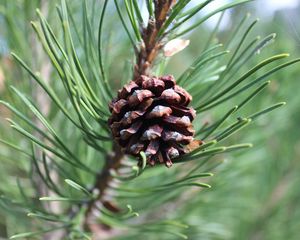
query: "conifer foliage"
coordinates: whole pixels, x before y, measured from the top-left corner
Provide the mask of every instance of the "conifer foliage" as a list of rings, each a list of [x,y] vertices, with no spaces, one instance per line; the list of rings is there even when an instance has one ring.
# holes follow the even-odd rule
[[[188,226],[175,214],[164,217],[158,212],[168,207],[192,187],[202,190],[211,187],[207,183],[212,171],[220,162],[219,157],[230,152],[250,148],[253,144],[241,143],[228,144],[224,141],[263,115],[283,106],[284,102],[275,103],[253,113],[246,113],[240,111],[269,85],[268,76],[300,60],[282,61],[290,55],[283,52],[261,60],[257,55],[275,39],[275,34],[249,40],[257,20],[251,22],[248,15],[238,23],[229,40],[224,45],[215,40],[224,12],[251,0],[234,0],[210,12],[204,10],[214,1],[208,0],[192,5],[190,0],[167,0],[81,1],[61,0],[46,4],[41,0],[27,5],[27,15],[33,15],[33,9],[37,6],[35,21],[31,22],[32,29],[15,35],[13,14],[19,11],[8,0],[0,7],[16,46],[12,56],[14,65],[6,68],[12,78],[18,77],[1,103],[8,112],[6,116],[11,128],[2,128],[1,147],[17,153],[20,164],[17,169],[9,170],[10,175],[17,179],[13,194],[7,189],[1,189],[0,205],[18,226],[7,234],[13,239],[144,239],[161,239],[188,238]],[[167,72],[168,60],[177,57],[176,53],[186,47],[190,35],[198,30],[206,20],[218,13],[222,13],[218,23],[205,41],[204,49],[188,68],[180,69],[182,74],[175,79],[172,72]],[[202,118],[208,112],[218,116],[207,123],[203,123]],[[27,217],[27,223],[21,226],[16,223]],[[32,31],[35,37],[28,37],[31,42],[23,40]],[[123,63],[125,71],[119,70]]]

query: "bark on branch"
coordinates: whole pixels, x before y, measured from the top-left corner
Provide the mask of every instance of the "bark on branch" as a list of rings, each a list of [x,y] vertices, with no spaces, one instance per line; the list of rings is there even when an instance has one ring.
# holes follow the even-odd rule
[[[150,70],[153,65],[154,61],[163,45],[161,39],[158,38],[158,34],[167,19],[172,7],[175,2],[174,0],[154,0],[155,10],[155,16],[149,16],[148,24],[147,27],[141,27],[141,34],[143,42],[141,44],[140,49],[136,57],[136,64],[134,70],[134,81],[138,81],[140,75],[150,75]]]
[[[146,27],[141,27],[142,43],[136,55],[136,63],[134,69],[134,80],[138,81],[141,75],[149,75],[154,61],[162,47],[162,41],[158,37],[158,33],[167,19],[173,4],[176,2],[173,0],[154,0],[154,6],[155,12],[154,16],[150,16]],[[87,204],[87,210],[86,210],[84,226],[96,235],[103,237],[103,233],[105,236],[105,226],[97,224],[96,219],[99,205],[116,212],[119,210],[111,202],[106,200],[106,193],[113,178],[110,173],[112,169],[117,171],[121,165],[121,162],[124,156],[119,146],[116,143],[113,148],[113,155],[108,158],[102,172],[97,177],[92,191],[97,190],[98,192],[98,196]]]

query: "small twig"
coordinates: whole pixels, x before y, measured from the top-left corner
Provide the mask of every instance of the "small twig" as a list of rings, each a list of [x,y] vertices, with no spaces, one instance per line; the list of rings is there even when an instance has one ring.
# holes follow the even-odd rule
[[[154,61],[163,45],[161,39],[158,38],[158,33],[167,19],[171,9],[175,1],[173,0],[158,0],[154,1],[155,7],[155,18],[150,16],[149,18],[147,27],[141,28],[141,33],[143,42],[141,44],[139,52],[136,55],[136,64],[134,70],[134,81],[138,81],[140,75],[150,75],[150,70],[152,66]]]
[[[121,164],[122,158],[123,160],[124,155],[120,148],[117,144],[114,144],[113,150],[113,154],[112,156],[108,156],[104,167],[99,175],[97,176],[96,181],[92,189],[92,191],[96,190],[99,192],[98,193],[97,197],[90,201],[87,205],[87,209],[85,214],[85,218],[84,227],[88,229],[90,229],[90,225],[94,223],[94,214],[93,214],[95,210],[98,211],[96,206],[99,202],[109,210],[117,212],[118,210],[108,201],[105,198],[106,191],[109,187],[110,182],[114,179],[113,178],[110,173],[111,170],[118,170]]]

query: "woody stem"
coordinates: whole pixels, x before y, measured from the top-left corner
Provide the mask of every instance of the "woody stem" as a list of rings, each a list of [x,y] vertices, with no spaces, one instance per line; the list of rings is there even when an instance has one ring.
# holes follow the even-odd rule
[[[155,9],[155,13],[154,17],[149,15],[149,18],[147,27],[142,27],[141,33],[142,37],[142,42],[140,46],[140,50],[136,53],[136,64],[134,68],[134,81],[138,81],[140,75],[150,75],[150,70],[153,65],[154,61],[163,45],[161,39],[158,38],[158,34],[167,19],[172,6],[175,1],[173,0],[154,0]]]
[[[136,54],[136,63],[134,69],[134,80],[137,81],[139,80],[141,75],[145,75],[149,74],[150,69],[162,46],[161,39],[158,38],[158,33],[167,19],[169,13],[174,2],[174,0],[154,0],[155,13],[154,16],[150,16],[149,18],[147,27],[142,27],[141,30],[142,42],[139,50]],[[96,204],[101,203],[105,207],[113,211],[118,211],[110,202],[106,200],[105,196],[111,182],[114,178],[110,175],[111,170],[119,170],[121,163],[122,158],[123,160],[124,155],[121,151],[120,147],[116,144],[114,144],[113,151],[113,155],[107,157],[106,163],[104,167],[97,177],[94,185],[91,191],[97,189],[99,193],[96,198],[92,200],[87,204],[87,208],[85,214],[85,227],[93,231],[92,226],[95,217],[93,213],[97,208]]]

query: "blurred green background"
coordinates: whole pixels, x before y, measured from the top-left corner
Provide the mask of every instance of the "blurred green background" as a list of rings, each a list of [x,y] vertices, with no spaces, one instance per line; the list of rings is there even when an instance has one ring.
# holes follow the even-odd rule
[[[300,65],[298,64],[271,76],[272,83],[269,87],[267,94],[258,97],[248,108],[254,111],[267,102],[287,101],[287,106],[266,116],[234,138],[246,142],[254,142],[254,147],[247,151],[232,155],[228,155],[224,163],[220,165],[210,183],[213,188],[189,197],[178,204],[174,202],[174,216],[185,216],[182,220],[191,226],[187,233],[190,239],[196,240],[217,239],[240,239],[263,240],[300,239],[300,189],[300,126]],[[41,66],[45,58],[33,35],[30,25],[30,20],[35,19],[35,8],[44,2],[42,10],[53,9],[55,1],[22,0],[10,1],[0,0],[0,99],[10,99],[9,85],[13,85],[30,92],[33,84],[20,70],[12,60],[10,56],[11,51],[17,52],[20,56],[30,62],[32,66]],[[273,32],[277,33],[277,40],[261,54],[286,52],[290,53],[292,58],[300,57],[300,4],[295,1],[259,0],[228,12],[225,17],[220,31],[217,35],[221,42],[229,36],[235,25],[247,12],[251,12],[252,18],[259,17],[260,22],[254,33],[262,36]],[[168,67],[168,72],[177,75],[194,59],[204,46],[204,40],[208,32],[212,32],[213,20],[202,27],[202,31],[197,31],[190,36],[191,44],[187,49],[172,59]],[[27,168],[20,154],[12,152],[0,145],[0,192],[7,191],[7,187],[16,187],[13,176],[25,174],[22,172],[16,172],[11,162],[17,162]],[[0,207],[0,237],[4,239],[14,232],[14,228],[22,219],[15,219],[8,217],[7,212]],[[116,49],[111,53],[111,63],[117,57],[121,59],[122,63],[116,62],[114,67],[118,70],[114,74],[118,77],[126,80],[126,76],[121,74],[124,60],[128,57],[128,50],[121,47],[129,40],[125,40],[122,46],[116,45]],[[0,105],[0,136],[18,141],[17,135],[11,132],[5,118],[10,117],[10,112]],[[108,32],[107,37],[115,38],[116,43],[125,37],[119,33]],[[50,10],[47,15],[50,22],[56,23]],[[49,62],[43,65],[44,74],[48,74]],[[204,115],[203,122],[212,116]],[[20,139],[19,145],[23,144]],[[12,195],[17,194],[12,191]]]

